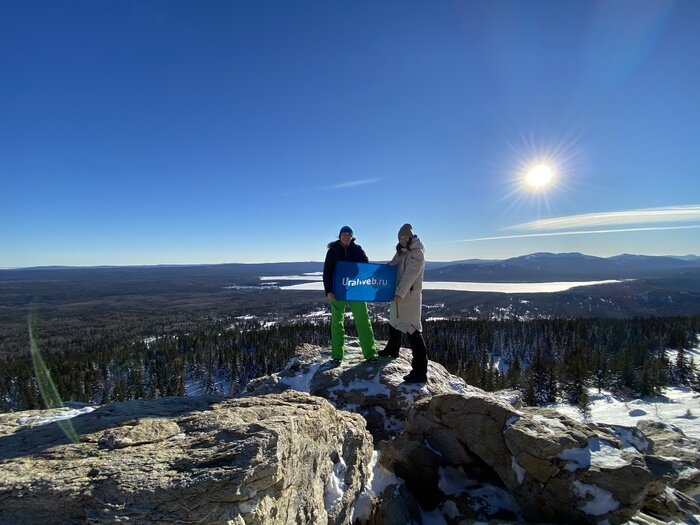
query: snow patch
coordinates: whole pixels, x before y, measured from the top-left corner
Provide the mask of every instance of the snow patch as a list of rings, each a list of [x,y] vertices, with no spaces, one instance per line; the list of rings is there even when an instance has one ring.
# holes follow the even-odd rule
[[[469,489],[478,485],[477,481],[467,477],[464,471],[461,467],[454,467],[448,466],[446,467],[440,467],[439,472],[440,478],[438,483],[438,487],[446,496],[458,496]]]
[[[581,482],[577,480],[573,482],[574,493],[577,497],[589,500],[580,508],[586,514],[594,516],[600,516],[619,509],[619,502],[614,499],[611,493],[595,485]]]
[[[73,418],[83,414],[89,413],[100,407],[98,406],[89,406],[78,409],[67,409],[52,416],[47,417],[35,416],[24,416],[17,419],[17,423],[21,425],[30,424],[33,426],[40,426],[54,422]]]
[[[347,472],[347,466],[341,455],[338,461],[333,466],[332,474],[328,478],[326,484],[324,496],[324,504],[327,511],[335,512],[335,510],[341,502],[344,494],[347,489],[347,486],[345,482],[345,476]]]
[[[305,392],[310,392],[310,386],[314,376],[322,364],[321,362],[316,362],[309,366],[307,371],[293,377],[285,376],[279,376],[279,382],[286,385],[295,390]]]
[[[599,468],[613,469],[623,467],[630,463],[622,457],[622,452],[618,449],[614,447],[608,442],[595,437],[589,439],[587,447],[566,449],[554,458],[565,460],[567,463],[564,469],[571,472],[582,469],[586,469],[592,466]]]
[[[397,477],[390,471],[384,468],[379,462],[380,454],[378,451],[374,451],[369,466],[370,474],[367,485],[364,491],[359,494],[351,510],[350,517],[350,522],[353,523],[357,520],[364,521],[369,520],[372,506],[372,498],[377,497],[389,486],[393,485],[397,487],[403,484],[403,481]]]
[[[540,415],[534,415],[533,420],[538,423],[545,426],[545,430],[551,434],[555,433],[554,429],[566,431],[567,429],[565,425],[560,421],[558,419],[550,418]]]
[[[511,457],[511,466],[516,475],[517,483],[521,485],[525,478],[526,471],[517,461],[515,457]]]

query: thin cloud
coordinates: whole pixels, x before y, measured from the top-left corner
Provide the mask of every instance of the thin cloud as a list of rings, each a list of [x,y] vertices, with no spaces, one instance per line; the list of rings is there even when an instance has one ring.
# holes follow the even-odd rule
[[[373,178],[371,179],[364,179],[336,184],[337,185],[326,186],[322,189],[344,189],[351,188],[363,185],[371,184],[376,183],[382,180],[381,178]]]
[[[692,225],[660,227],[649,227],[629,228],[617,229],[595,230],[581,230],[543,233],[521,234],[502,236],[487,237],[457,240],[451,242],[472,242],[510,239],[557,236],[576,235],[588,235],[633,232],[673,230],[692,229],[696,229],[700,228],[700,224]]]
[[[700,219],[700,205],[688,205],[623,211],[585,214],[551,218],[528,222],[508,227],[505,229],[522,230],[543,230],[572,229],[601,226],[631,224],[640,224],[695,221]],[[636,231],[634,230],[622,230],[626,231]]]

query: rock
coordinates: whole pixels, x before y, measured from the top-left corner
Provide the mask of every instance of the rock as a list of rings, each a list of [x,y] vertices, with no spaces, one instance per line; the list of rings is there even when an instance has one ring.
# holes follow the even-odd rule
[[[668,480],[673,487],[692,497],[700,495],[700,440],[688,437],[676,426],[654,421],[644,420],[637,423],[637,428],[652,442],[650,452],[671,462],[675,471]]]
[[[447,468],[463,472],[462,488],[450,495],[458,508],[472,507],[468,480],[491,483],[495,488],[513,496],[516,502],[512,509],[514,515],[538,522],[597,523],[606,520],[611,524],[623,523],[638,511],[654,480],[640,453],[632,447],[623,447],[614,434],[576,422],[553,411],[529,408],[518,410],[495,397],[482,392],[476,395],[440,395],[417,402],[407,419],[404,434],[384,446],[382,459],[386,467],[412,473],[406,480],[407,485],[425,506],[435,506],[436,502],[448,495],[440,485],[445,485],[444,476]],[[475,519],[490,519],[495,516],[482,512],[476,514]]]
[[[678,519],[686,523],[699,523],[695,516],[700,514],[700,507],[696,500],[700,492],[700,440],[688,437],[678,427],[656,421],[644,420],[637,423],[638,431],[643,432],[650,442],[648,451],[654,454],[647,456],[647,462],[659,481],[644,502],[643,509],[645,513],[657,517]]]
[[[449,374],[440,364],[430,362],[427,384],[405,384],[402,378],[410,369],[410,351],[402,348],[400,358],[365,362],[355,339],[349,341],[347,355],[340,367],[329,363],[329,350],[304,344],[282,372],[250,381],[242,398],[173,398],[115,403],[69,420],[47,424],[47,418],[75,415],[68,409],[0,416],[0,523],[111,523],[119,521],[173,523],[323,523],[365,525],[416,523],[437,518],[449,525],[465,525],[480,522],[594,523],[654,525],[670,519],[694,524],[700,473],[699,443],[671,426],[641,421],[638,428],[580,423],[545,408],[521,408],[519,392],[486,393]],[[373,441],[381,453],[372,452]]]
[[[379,499],[379,503],[373,509],[368,525],[422,525],[423,521],[420,508],[410,492],[402,485],[396,486],[388,486],[382,493]]]
[[[411,351],[402,347],[400,357],[395,359],[381,358],[375,362],[368,362],[363,359],[357,340],[350,338],[346,343],[346,356],[339,367],[329,362],[330,354],[310,345],[304,345],[297,349],[297,354],[281,372],[253,380],[246,387],[246,396],[253,396],[290,389],[305,391],[328,400],[337,408],[361,414],[367,421],[367,425],[376,442],[396,436],[401,433],[408,410],[419,400],[441,394],[454,393],[467,394],[481,392],[477,388],[467,385],[462,379],[450,374],[441,364],[429,361],[428,382],[424,384],[411,384],[403,382],[403,376],[410,371]],[[507,391],[505,395],[517,401],[519,396],[513,391]]]
[[[114,403],[70,420],[79,441],[72,441],[57,422],[33,428],[23,427],[0,437],[0,523],[24,524],[133,522],[138,523],[288,523],[349,524],[353,502],[368,480],[373,441],[361,416],[336,410],[326,400],[291,391],[285,393],[220,401],[210,398],[171,398]]]
[[[119,428],[107,430],[98,440],[98,443],[109,448],[120,448],[161,442],[180,434],[180,427],[174,422],[168,420],[148,418],[130,421],[123,424]]]

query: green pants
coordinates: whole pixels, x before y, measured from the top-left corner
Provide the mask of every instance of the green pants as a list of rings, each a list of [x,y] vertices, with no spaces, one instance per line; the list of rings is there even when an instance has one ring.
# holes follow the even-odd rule
[[[357,332],[359,337],[364,359],[370,359],[376,356],[376,348],[373,330],[369,318],[366,302],[346,301],[335,300],[330,303],[331,313],[332,359],[342,359],[344,355],[344,341],[345,337],[344,324],[346,306],[348,304],[353,315]]]

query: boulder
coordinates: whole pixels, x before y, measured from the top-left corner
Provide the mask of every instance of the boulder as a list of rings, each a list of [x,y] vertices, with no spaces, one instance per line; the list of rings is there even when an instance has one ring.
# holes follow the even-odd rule
[[[667,519],[671,518],[686,523],[698,523],[696,516],[700,515],[700,506],[697,501],[700,494],[700,440],[686,436],[681,429],[675,426],[657,421],[644,420],[637,423],[637,431],[642,433],[649,440],[647,463],[655,474],[658,481],[654,489],[647,497],[643,506],[644,512],[650,515]]]
[[[253,396],[292,389],[303,391],[326,399],[339,409],[359,413],[366,419],[368,428],[377,442],[399,435],[403,429],[404,421],[409,410],[417,401],[441,394],[454,393],[468,395],[482,390],[466,384],[462,379],[451,374],[440,364],[430,360],[428,368],[428,381],[423,384],[411,384],[403,382],[403,378],[411,369],[411,351],[402,347],[400,356],[394,359],[380,358],[374,362],[364,361],[357,339],[350,338],[346,343],[346,355],[339,367],[333,364],[328,351],[316,346],[305,344],[297,348],[296,355],[281,372],[255,379],[246,386],[245,396]],[[504,395],[517,400],[517,393],[508,390]]]
[[[482,392],[468,396],[452,394],[435,396],[418,402],[408,415],[404,432],[399,438],[384,444],[382,458],[384,465],[397,472],[409,473],[406,479],[407,486],[424,506],[432,508],[449,496],[458,509],[474,508],[475,488],[487,484],[513,498],[513,504],[504,506],[513,515],[500,517],[508,519],[523,518],[535,522],[596,523],[607,520],[610,524],[624,523],[639,510],[655,479],[645,463],[644,456],[632,447],[624,447],[614,434],[577,422],[555,412],[536,408],[516,409],[494,396]],[[482,504],[474,519],[491,519],[495,517]]]
[[[353,503],[368,482],[373,440],[360,416],[336,410],[325,400],[292,390],[284,393],[225,400],[210,398],[170,398],[113,403],[70,420],[71,431],[66,432],[65,421],[36,426],[5,425],[13,431],[0,435],[0,523],[26,524],[135,522],[140,523],[197,523],[266,524],[281,523],[350,524]]]

